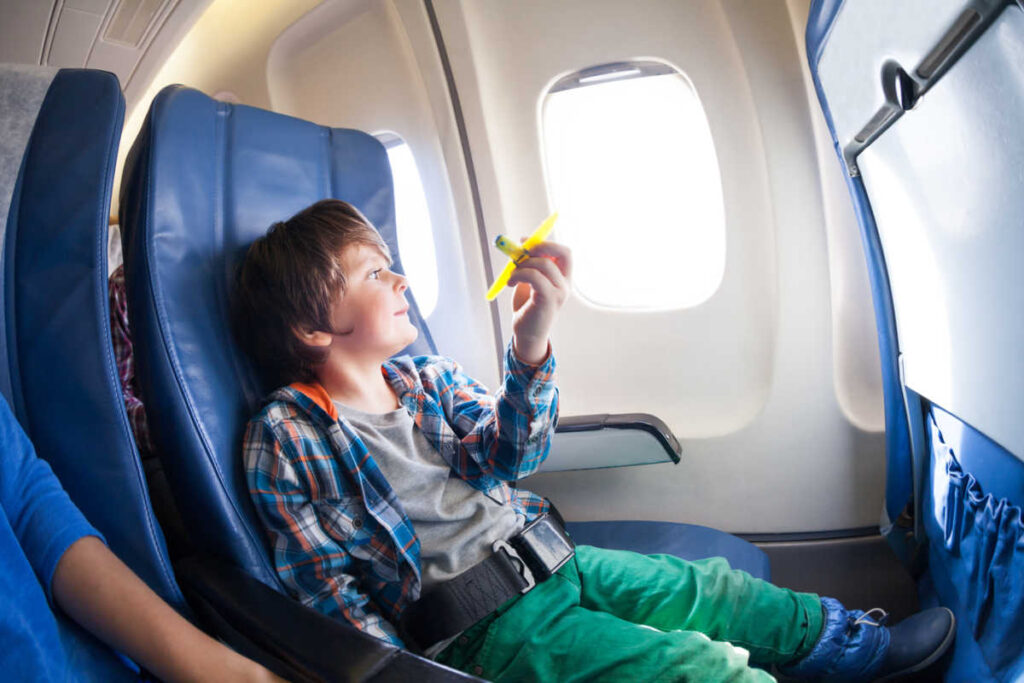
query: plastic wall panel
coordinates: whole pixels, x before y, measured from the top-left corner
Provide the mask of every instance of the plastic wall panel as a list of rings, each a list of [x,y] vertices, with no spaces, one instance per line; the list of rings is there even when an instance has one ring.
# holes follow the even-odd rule
[[[550,212],[542,168],[538,108],[545,89],[560,76],[587,66],[626,59],[661,58],[688,75],[704,104],[718,155],[726,203],[727,263],[722,288],[702,306],[666,314],[635,314],[597,310],[574,298],[563,309],[553,337],[564,414],[642,411],[665,419],[683,444],[681,464],[537,475],[526,486],[551,498],[572,519],[653,519],[696,522],[734,531],[804,531],[868,526],[877,522],[884,474],[882,434],[853,425],[837,399],[833,350],[828,246],[803,63],[786,4],[726,1],[652,2],[435,2],[459,91],[480,184],[488,235],[515,234]],[[498,300],[505,337],[511,333],[508,300]],[[859,248],[849,256],[855,267],[864,268]],[[876,344],[872,329],[861,343]],[[608,263],[608,278],[616,277],[615,263]]]
[[[907,387],[945,407],[1019,457],[1024,458],[1024,424],[1019,417],[1019,407],[1024,401],[1024,316],[1024,272],[1019,261],[1024,251],[1024,202],[1021,198],[1024,163],[1024,137],[1020,133],[1020,112],[1024,111],[1024,12],[1012,5],[963,57],[909,113],[859,156],[859,165],[871,199],[888,264]]]
[[[819,104],[813,80],[809,78],[806,83],[807,97],[811,104],[811,120],[816,146],[829,257],[833,350],[836,395],[844,413],[851,422],[866,431],[883,431],[885,427],[881,362],[869,276],[866,267],[857,216],[851,203],[843,168],[837,161],[829,125]],[[790,16],[795,34],[800,35],[805,31],[810,0],[789,0]],[[805,41],[798,41],[802,62],[808,63]]]
[[[643,56],[667,60],[691,80],[708,118],[721,171],[726,213],[726,270],[719,290],[701,306],[680,311],[633,313],[594,308],[578,297],[569,298],[552,339],[557,353],[564,413],[643,412],[660,416],[678,436],[704,438],[728,434],[749,424],[763,408],[771,390],[777,314],[776,233],[763,140],[757,127],[756,106],[727,16],[719,3],[645,2],[626,12],[618,2],[562,2],[554,13],[549,2],[533,1],[512,3],[435,3],[463,104],[481,190],[489,241],[502,233],[516,235],[527,232],[552,210],[543,170],[539,107],[547,87],[558,77],[587,66]],[[497,300],[504,336],[511,335],[511,308],[506,295]],[[608,263],[608,277],[615,279],[615,263]],[[611,368],[628,369],[628,379]]]

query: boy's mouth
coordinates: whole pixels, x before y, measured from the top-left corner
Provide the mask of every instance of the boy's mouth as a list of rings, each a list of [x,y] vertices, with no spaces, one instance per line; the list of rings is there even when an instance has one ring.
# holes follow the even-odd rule
[[[410,306],[406,306],[401,309],[394,314],[396,316],[405,315],[408,311]]]

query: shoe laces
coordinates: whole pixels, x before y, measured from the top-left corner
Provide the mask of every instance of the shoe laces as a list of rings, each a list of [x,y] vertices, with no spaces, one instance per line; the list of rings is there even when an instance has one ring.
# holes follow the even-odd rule
[[[853,622],[853,626],[860,625],[867,625],[876,627],[880,627],[888,620],[889,614],[884,609],[875,607],[865,612]]]

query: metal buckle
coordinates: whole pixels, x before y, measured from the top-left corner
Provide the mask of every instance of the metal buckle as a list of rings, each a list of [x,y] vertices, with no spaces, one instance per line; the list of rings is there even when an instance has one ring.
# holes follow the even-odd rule
[[[535,520],[516,536],[508,541],[517,550],[533,574],[535,581],[542,582],[547,580],[575,555],[575,545],[559,522],[550,515],[545,514]]]
[[[506,554],[519,575],[525,580],[527,585],[519,591],[522,594],[529,592],[536,584],[533,574],[523,559],[515,549],[507,542],[503,540],[498,540],[493,543],[492,549],[495,554],[502,550]]]

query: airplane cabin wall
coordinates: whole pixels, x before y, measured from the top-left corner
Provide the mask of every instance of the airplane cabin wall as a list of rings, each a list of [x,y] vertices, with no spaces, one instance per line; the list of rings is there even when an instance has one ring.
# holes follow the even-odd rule
[[[823,204],[823,182],[830,180],[831,198],[844,191],[838,176],[822,177],[807,86],[805,63],[786,3],[710,2],[618,2],[525,0],[517,3],[437,1],[437,13],[461,100],[479,181],[488,240],[500,233],[521,235],[551,210],[542,168],[538,107],[547,86],[558,77],[591,65],[653,57],[674,65],[692,81],[708,116],[721,170],[727,222],[726,274],[718,291],[701,306],[668,313],[624,313],[590,307],[575,296],[566,306],[554,335],[564,415],[609,412],[652,412],[666,421],[684,445],[682,464],[539,475],[525,485],[552,498],[573,519],[637,518],[698,522],[740,532],[818,531],[876,525],[885,477],[877,357],[857,351],[876,344],[862,255],[856,239],[829,243],[823,225],[837,211]],[[860,326],[854,330],[844,317],[844,346],[832,345],[835,284],[852,285],[839,302],[859,297]],[[511,333],[508,302],[500,302],[503,337]],[[861,277],[833,276],[837,263]],[[855,351],[836,364],[834,349]]]
[[[438,257],[440,301],[429,321],[439,347],[493,387],[498,377],[498,352],[511,333],[509,296],[498,298],[497,314],[482,300],[488,281],[503,262],[489,244],[499,232],[517,236],[531,230],[551,209],[542,160],[539,107],[546,89],[558,77],[588,66],[649,57],[671,63],[692,81],[708,119],[720,168],[726,214],[726,267],[720,289],[700,306],[664,313],[627,313],[596,309],[574,296],[567,304],[554,334],[563,416],[602,412],[650,412],[664,419],[683,444],[682,463],[537,475],[524,485],[555,500],[566,516],[575,519],[650,519],[693,522],[748,533],[820,531],[877,525],[884,486],[884,444],[877,346],[863,257],[845,189],[809,86],[802,44],[807,0],[750,3],[740,0],[618,2],[611,0],[434,1],[434,10],[459,97],[481,203],[475,207],[470,174],[426,4],[421,0],[329,0],[281,31],[265,62],[249,64],[249,74],[265,75],[271,108],[328,125],[397,133],[410,145],[426,188]]]

